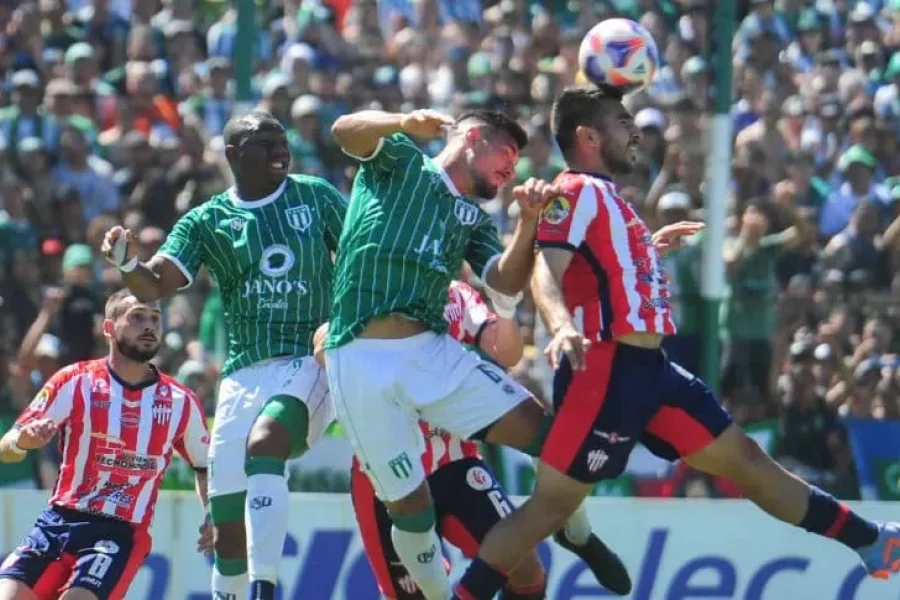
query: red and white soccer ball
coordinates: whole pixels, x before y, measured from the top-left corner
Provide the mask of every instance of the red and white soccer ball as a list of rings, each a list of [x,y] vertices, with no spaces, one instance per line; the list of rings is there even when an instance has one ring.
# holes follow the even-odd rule
[[[614,18],[602,21],[593,27],[585,36],[581,44],[579,54],[579,66],[585,78],[596,85],[612,86],[619,89],[624,93],[630,93],[643,88],[650,83],[659,66],[659,54],[656,44],[649,32],[641,25],[631,20],[620,18]]]

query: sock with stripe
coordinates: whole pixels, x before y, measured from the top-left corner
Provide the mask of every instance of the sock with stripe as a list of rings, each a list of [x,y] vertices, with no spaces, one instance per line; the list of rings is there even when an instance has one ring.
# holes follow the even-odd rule
[[[504,587],[509,576],[481,559],[476,557],[470,564],[454,590],[454,600],[490,600]]]
[[[878,529],[874,523],[863,518],[855,513],[845,504],[819,489],[811,486],[807,511],[803,519],[798,526],[812,533],[835,539],[855,550],[875,543],[878,536]]]
[[[445,569],[442,557],[440,540],[435,529],[435,516],[433,506],[416,515],[393,517],[394,524],[390,533],[397,553],[413,580],[428,600],[446,600],[451,595],[451,583]]]
[[[248,587],[247,564],[246,559],[223,559],[216,557],[212,573],[212,599],[217,600],[243,600],[246,596]]]
[[[249,578],[251,582],[263,581],[273,583],[277,582],[278,570],[288,526],[289,492],[285,473],[285,460],[274,457],[248,457],[245,466],[248,484],[244,517],[247,538]],[[259,600],[267,600],[264,594]]]

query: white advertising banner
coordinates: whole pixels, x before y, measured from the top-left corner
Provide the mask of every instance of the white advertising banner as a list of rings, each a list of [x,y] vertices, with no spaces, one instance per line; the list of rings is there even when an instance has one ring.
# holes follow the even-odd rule
[[[900,579],[885,582],[865,578],[854,554],[839,544],[778,523],[745,502],[591,498],[587,507],[596,531],[626,560],[635,584],[631,600],[684,600],[702,598],[746,600],[900,600]],[[289,530],[281,570],[282,600],[375,600],[379,598],[357,534],[348,495],[298,494],[293,496]],[[161,496],[153,529],[154,547],[127,596],[128,600],[208,600],[209,561],[195,552],[196,534],[202,515],[198,502],[190,493],[173,493]],[[608,597],[576,558],[551,543],[543,543],[539,550],[549,573],[548,599],[577,600]],[[47,495],[41,492],[0,491],[0,555],[12,551],[29,528]],[[862,503],[853,506],[867,517],[900,521],[900,503]],[[456,572],[464,566],[457,553],[449,553]]]

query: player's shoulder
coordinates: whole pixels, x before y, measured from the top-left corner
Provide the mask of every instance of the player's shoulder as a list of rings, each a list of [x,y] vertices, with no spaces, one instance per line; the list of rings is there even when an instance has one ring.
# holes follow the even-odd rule
[[[188,387],[181,383],[174,377],[160,370],[157,385],[157,394],[165,396],[169,396],[174,400],[180,399],[190,401],[197,399],[195,393]]]
[[[332,194],[340,195],[340,193],[332,183],[322,177],[303,174],[290,174],[288,177],[288,185],[301,193],[308,191],[316,193],[322,192]]]
[[[98,373],[102,373],[107,369],[105,359],[94,359],[96,360],[81,361],[65,366],[54,373],[48,381],[47,384],[57,388],[61,387],[76,379],[83,377],[94,377]]]
[[[230,191],[226,190],[213,195],[200,204],[190,209],[179,218],[179,221],[184,220],[191,220],[196,221],[208,218],[214,213],[226,207],[234,206],[230,199]]]

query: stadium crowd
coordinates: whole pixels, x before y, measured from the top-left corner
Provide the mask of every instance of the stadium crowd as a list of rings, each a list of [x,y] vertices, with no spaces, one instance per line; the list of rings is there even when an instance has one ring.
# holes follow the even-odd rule
[[[893,0],[744,0],[734,42],[733,153],[728,197],[728,235],[724,252],[727,288],[720,321],[723,401],[741,423],[772,423],[771,451],[788,467],[845,499],[860,496],[846,419],[900,420],[900,269],[900,67],[900,2]],[[97,328],[106,292],[119,286],[119,273],[98,254],[103,233],[118,222],[137,232],[145,261],[155,252],[178,216],[231,184],[222,153],[222,126],[241,106],[235,95],[233,54],[237,44],[236,8],[226,0],[0,0],[0,424],[5,430],[47,377],[63,364],[103,355],[104,345]],[[272,113],[288,128],[294,171],[323,176],[348,194],[354,163],[337,149],[328,130],[338,115],[367,106],[398,111],[427,106],[452,113],[475,107],[503,107],[526,125],[531,141],[517,168],[519,178],[554,178],[562,161],[549,130],[549,108],[556,93],[576,81],[578,45],[588,26],[617,14],[640,21],[656,38],[662,65],[650,87],[626,99],[644,136],[638,167],[619,187],[653,226],[703,216],[709,118],[713,102],[713,0],[287,0],[258,3],[252,103]],[[225,349],[225,318],[216,286],[205,276],[164,307],[167,336],[158,362],[205,399],[208,415]],[[699,370],[702,235],[665,258],[679,330],[667,350],[690,371]],[[550,391],[550,371],[540,353],[548,338],[527,299],[517,314],[529,347],[515,375],[545,397]],[[638,486],[637,494],[729,495],[728,485],[680,470],[663,484]],[[37,460],[3,468],[0,485],[50,487],[55,476],[52,450]],[[502,233],[511,233],[517,218],[507,191],[484,205]]]

